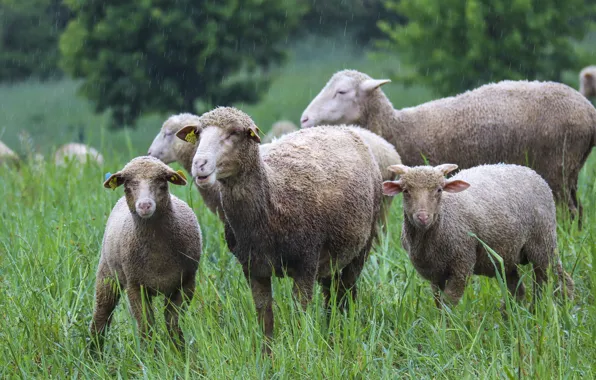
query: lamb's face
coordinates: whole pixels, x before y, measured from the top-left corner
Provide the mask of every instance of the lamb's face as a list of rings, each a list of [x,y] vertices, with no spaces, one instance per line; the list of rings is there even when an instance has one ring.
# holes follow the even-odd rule
[[[177,137],[188,141],[189,136],[196,135],[192,139],[196,143],[198,139],[198,146],[192,163],[192,173],[195,183],[200,187],[208,187],[213,185],[216,180],[224,179],[236,175],[249,155],[249,151],[254,144],[260,144],[259,131],[252,121],[248,123],[246,119],[236,120],[232,117],[228,117],[217,123],[203,123],[201,129],[197,127],[184,128],[177,133]],[[200,132],[200,140],[198,137]]]
[[[135,214],[144,219],[148,219],[152,217],[156,211],[165,209],[169,205],[170,197],[168,182],[179,185],[186,185],[186,180],[181,172],[176,172],[158,160],[152,157],[139,157],[134,159],[119,172],[111,175],[104,183],[104,187],[114,189],[120,185],[124,185],[126,200],[131,213]]]
[[[148,155],[156,158],[167,164],[178,161],[178,157],[177,152],[183,148],[184,142],[176,137],[176,133],[180,128],[180,123],[178,115],[174,115],[165,121],[160,131],[155,138],[148,150]]]
[[[443,191],[455,193],[462,191],[469,187],[469,184],[460,180],[445,180],[444,175],[458,167],[454,165],[447,164],[435,167],[427,166],[423,166],[411,168],[401,165],[396,165],[389,168],[401,175],[399,181],[387,181],[383,183],[383,191],[385,195],[393,196],[403,192],[403,204],[404,214],[410,223],[422,230],[426,230],[432,226],[436,221],[440,213],[440,208]]]
[[[364,74],[356,75],[351,72],[347,73],[343,71],[335,74],[317,96],[312,100],[303,113],[301,117],[301,128],[307,128],[322,125],[359,124],[362,118],[366,104],[371,93],[383,84],[390,82],[389,80],[377,80],[371,79]]]

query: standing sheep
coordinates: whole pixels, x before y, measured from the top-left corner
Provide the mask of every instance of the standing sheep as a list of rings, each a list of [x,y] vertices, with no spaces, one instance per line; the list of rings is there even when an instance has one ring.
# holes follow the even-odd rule
[[[86,163],[89,158],[94,162],[101,166],[104,162],[104,158],[97,150],[92,147],[79,143],[70,143],[60,146],[55,153],[54,157],[54,161],[56,165],[60,166],[64,166],[66,164],[66,160],[76,160],[81,163]]]
[[[596,66],[588,66],[583,69],[580,73],[579,77],[580,87],[580,93],[587,98],[594,97],[596,96]]]
[[[165,319],[171,338],[182,348],[184,340],[178,322],[180,308],[186,300],[192,299],[195,286],[195,277],[202,249],[202,236],[196,216],[186,203],[169,193],[168,182],[177,185],[186,185],[186,180],[182,174],[173,170],[155,158],[146,156],[133,159],[120,171],[106,179],[103,187],[115,189],[124,184],[125,195],[118,200],[107,222],[96,279],[95,309],[90,328],[94,341],[102,344],[104,335],[120,296],[120,288],[127,292],[132,312],[143,337],[147,337],[149,328],[145,320],[152,325],[153,315],[151,300],[158,292],[165,295]]]
[[[418,273],[431,282],[436,302],[440,308],[440,289],[453,304],[457,304],[462,296],[468,279],[472,274],[492,277],[496,275],[495,268],[482,244],[469,233],[474,234],[503,258],[508,290],[519,299],[524,299],[525,289],[518,273],[518,265],[532,263],[536,281],[540,287],[547,278],[547,271],[550,265],[555,265],[561,286],[571,299],[573,292],[573,279],[564,271],[556,253],[557,246],[555,205],[551,190],[543,179],[535,172],[527,167],[505,164],[480,166],[464,170],[447,180],[444,176],[458,167],[453,164],[444,164],[435,167],[427,166],[409,167],[402,165],[391,166],[392,170],[401,175],[399,181],[388,181],[383,184],[383,194],[391,196],[403,193],[404,221],[402,231],[402,243]]]
[[[263,139],[263,143],[271,143],[275,139],[279,138],[284,135],[297,131],[298,127],[292,122],[287,120],[280,120],[272,125],[271,130],[267,133]]]
[[[454,162],[463,169],[479,165],[500,162],[532,166],[547,182],[558,200],[566,202],[573,214],[579,213],[580,226],[582,209],[577,196],[577,184],[579,172],[595,144],[596,138],[596,110],[580,93],[565,85],[551,82],[506,81],[482,86],[454,97],[444,98],[397,111],[379,87],[390,80],[376,80],[358,71],[344,70],[335,74],[308,106],[301,117],[302,128],[325,124],[357,124],[382,136],[395,146],[405,165],[423,165],[425,157],[431,164]]]
[[[271,277],[288,275],[294,279],[294,293],[305,307],[310,302],[316,279],[321,283],[328,303],[333,275],[338,288],[338,301],[346,294],[356,295],[356,282],[370,250],[381,203],[381,176],[369,147],[353,129],[346,127],[323,127],[295,132],[273,142],[266,154],[260,155],[258,129],[250,117],[241,111],[231,107],[219,107],[201,116],[199,124],[182,129],[176,134],[183,140],[190,134],[200,134],[200,141],[193,162],[192,172],[195,182],[200,186],[209,186],[217,180],[220,187],[222,207],[237,244],[233,252],[242,266],[245,275],[250,284],[259,319],[263,323],[266,337],[273,337],[273,321]]]

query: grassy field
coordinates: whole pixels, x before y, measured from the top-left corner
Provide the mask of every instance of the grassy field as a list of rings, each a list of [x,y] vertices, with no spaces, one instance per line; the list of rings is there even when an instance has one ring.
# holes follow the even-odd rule
[[[401,197],[394,202],[388,233],[375,248],[359,281],[359,298],[344,315],[334,309],[329,325],[323,312],[321,294],[317,291],[314,302],[304,314],[291,301],[291,281],[274,280],[276,326],[272,358],[260,356],[261,335],[249,290],[235,258],[227,251],[220,222],[206,210],[193,186],[173,187],[172,191],[190,204],[198,215],[204,238],[204,249],[197,280],[197,292],[181,322],[188,343],[185,355],[179,355],[169,343],[163,318],[158,319],[157,332],[147,348],[139,343],[132,318],[123,301],[117,309],[102,359],[91,359],[86,350],[93,300],[95,274],[105,222],[122,190],[110,191],[101,187],[105,171],[115,172],[134,156],[145,152],[160,126],[164,115],[142,118],[136,131],[107,132],[105,115],[93,115],[89,104],[75,96],[76,83],[69,81],[46,84],[30,83],[0,88],[0,138],[19,151],[17,135],[20,129],[29,130],[39,150],[47,155],[55,145],[75,139],[82,127],[86,141],[104,151],[107,161],[104,168],[89,166],[58,169],[51,165],[39,167],[23,166],[20,171],[0,167],[0,378],[60,378],[372,378],[595,378],[596,370],[596,309],[594,295],[596,282],[596,153],[581,172],[579,191],[585,208],[585,229],[578,231],[561,210],[558,228],[559,246],[564,265],[576,282],[576,300],[565,302],[546,291],[534,314],[529,312],[529,299],[520,305],[507,298],[508,319],[500,314],[503,286],[497,279],[473,278],[458,308],[440,311],[435,308],[428,284],[417,275],[400,244]],[[335,70],[354,67],[379,77],[397,65],[396,60],[374,61],[340,43],[334,46],[329,43],[310,53],[321,58],[315,62],[300,47],[260,105],[242,106],[265,130],[278,118],[297,120],[306,105]],[[422,88],[404,88],[395,83],[383,87],[396,107],[414,105],[431,98],[430,92]],[[523,280],[530,288],[530,270]],[[154,305],[161,310],[159,299]]]

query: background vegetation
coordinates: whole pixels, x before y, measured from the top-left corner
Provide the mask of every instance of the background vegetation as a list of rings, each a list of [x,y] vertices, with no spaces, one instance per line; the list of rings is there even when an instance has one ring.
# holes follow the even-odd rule
[[[428,285],[417,275],[400,244],[401,198],[394,202],[388,233],[374,249],[359,283],[359,298],[345,315],[335,311],[327,325],[320,292],[306,314],[296,310],[291,300],[291,281],[274,281],[276,325],[272,359],[259,356],[261,334],[249,291],[235,258],[226,250],[221,223],[205,209],[193,186],[171,189],[189,203],[198,215],[205,242],[197,283],[197,293],[182,322],[189,349],[180,357],[169,344],[163,320],[159,320],[158,332],[149,348],[141,348],[132,319],[124,303],[119,306],[107,340],[104,358],[92,360],[85,350],[92,310],[95,273],[106,218],[122,191],[106,191],[101,185],[105,171],[115,172],[134,156],[144,154],[167,115],[187,110],[166,108],[141,113],[135,124],[114,125],[112,108],[96,114],[96,101],[78,94],[87,79],[75,79],[60,72],[55,60],[45,60],[52,74],[31,68],[39,55],[24,43],[13,50],[23,54],[24,81],[11,73],[0,86],[0,139],[26,159],[19,170],[0,166],[0,342],[0,378],[67,378],[114,377],[179,378],[591,378],[596,375],[596,309],[594,295],[596,288],[596,155],[592,155],[580,175],[580,194],[585,210],[585,228],[579,232],[561,209],[559,213],[558,240],[563,263],[576,282],[577,299],[566,304],[547,291],[535,314],[529,313],[529,299],[523,304],[507,301],[510,318],[501,317],[502,287],[496,279],[474,278],[459,306],[453,310],[436,311]],[[279,45],[287,58],[269,69],[271,83],[259,93],[256,104],[250,97],[236,99],[233,104],[248,112],[265,131],[274,121],[284,118],[297,122],[302,111],[335,71],[352,67],[379,78],[416,72],[429,56],[420,56],[418,63],[401,59],[413,55],[409,48],[374,43],[384,36],[379,29],[358,36],[359,25],[387,19],[392,28],[410,18],[395,11],[361,12],[383,4],[374,1],[334,2],[304,0],[304,17]],[[102,169],[92,165],[59,169],[48,163],[37,166],[27,164],[26,149],[17,138],[22,130],[30,133],[34,148],[48,157],[57,145],[78,139],[101,150],[107,161]],[[439,85],[419,78],[406,88],[400,79],[383,87],[396,108],[413,106],[438,97]],[[575,63],[562,67],[562,80],[577,88],[577,75],[586,57],[596,63],[596,33],[588,33],[581,41],[570,39]],[[43,21],[49,7],[25,7],[22,2],[0,1],[0,19],[19,7],[27,8],[45,28],[44,39],[57,24]],[[29,33],[26,22],[9,34],[2,32],[0,61],[9,55],[3,46]],[[59,32],[50,43],[40,37],[30,39],[45,49],[57,49]],[[327,15],[316,27],[317,13],[341,11],[344,16]],[[67,13],[66,19],[76,20],[76,13]],[[529,270],[524,280],[529,287],[531,278]]]

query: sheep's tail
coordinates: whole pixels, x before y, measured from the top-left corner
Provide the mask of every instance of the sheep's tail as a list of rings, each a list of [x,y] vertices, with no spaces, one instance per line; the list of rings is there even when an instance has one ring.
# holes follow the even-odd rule
[[[574,297],[574,282],[570,275],[564,270],[562,264],[560,260],[558,260],[556,265],[556,269],[559,283],[561,290],[565,292],[567,298],[571,301]]]

